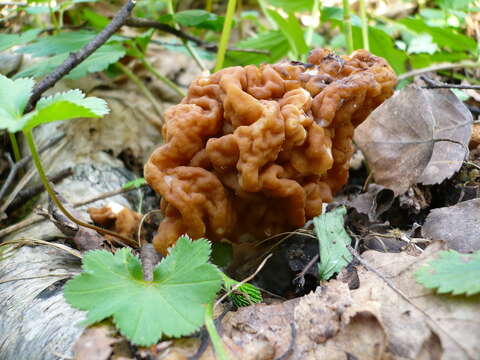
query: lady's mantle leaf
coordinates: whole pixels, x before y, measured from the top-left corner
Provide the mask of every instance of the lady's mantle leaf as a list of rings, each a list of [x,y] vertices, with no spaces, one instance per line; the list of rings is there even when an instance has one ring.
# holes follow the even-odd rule
[[[417,282],[430,289],[435,289],[439,293],[451,293],[454,295],[464,294],[469,295],[480,293],[480,251],[467,255],[459,253],[453,250],[441,252],[439,258],[418,269],[415,273],[415,277]]]
[[[109,110],[105,100],[94,97],[86,97],[80,90],[76,89],[43,98],[39,101],[34,112],[27,114],[23,125],[23,129],[30,129],[44,123],[83,117],[92,118],[98,118],[108,114]]]
[[[15,127],[16,123],[22,118],[23,112],[30,96],[34,85],[34,80],[29,78],[24,78],[16,80],[12,80],[0,74],[0,129],[10,129],[11,127]]]
[[[353,257],[346,247],[351,244],[351,240],[344,228],[344,221],[343,217],[346,213],[345,207],[340,207],[332,211],[316,217],[313,220],[315,233],[319,241],[320,247],[320,256],[319,275],[322,280],[327,280],[335,274],[339,272],[351,261]]]
[[[148,282],[143,280],[140,260],[131,253],[130,249],[124,248],[118,251],[113,255],[106,251],[92,251],[85,254],[83,261],[84,272],[68,282],[65,288],[64,296],[71,305],[77,308],[89,311],[86,324],[91,324],[112,316],[119,331],[134,343],[140,345],[150,345],[156,343],[163,335],[177,337],[192,333],[204,323],[204,304],[213,300],[222,283],[221,273],[215,266],[208,263],[210,252],[210,245],[204,238],[192,242],[187,236],[182,236],[170,252],[154,270],[154,281]]]
[[[55,95],[43,98],[38,102],[34,111],[24,115],[23,114],[26,105],[31,95],[34,84],[34,80],[29,78],[21,78],[16,80],[12,80],[0,74],[0,129],[5,129],[13,133],[18,131],[31,129],[43,123],[82,117],[93,118],[101,117],[109,112],[106,102],[101,99],[93,97],[87,97],[78,89],[56,94]]]

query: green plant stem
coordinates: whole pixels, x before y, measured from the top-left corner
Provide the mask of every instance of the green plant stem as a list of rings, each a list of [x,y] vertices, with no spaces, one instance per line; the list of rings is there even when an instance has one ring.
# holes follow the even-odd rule
[[[48,1],[48,5],[50,16],[52,23],[52,24],[56,31],[58,31],[60,28],[60,26],[55,15],[55,13],[52,7],[51,2],[52,1]]]
[[[133,240],[116,233],[84,222],[74,217],[64,206],[61,202],[56,195],[49,182],[47,178],[40,159],[35,142],[33,138],[32,129],[22,131],[25,137],[31,153],[33,162],[38,172],[40,178],[47,192],[54,203],[67,218],[78,225],[94,230],[100,233],[112,236],[121,240],[122,245],[136,246],[137,243]]]
[[[311,13],[312,21],[307,30],[306,36],[305,39],[306,43],[309,47],[312,45],[314,30],[318,27],[319,23],[320,13],[320,0],[314,0],[314,1]]]
[[[207,67],[205,66],[197,53],[193,47],[189,44],[187,40],[183,39],[182,38],[182,42],[184,46],[192,58],[202,71],[208,71]],[[167,0],[167,10],[168,14],[173,16],[174,14],[173,1],[171,0]],[[177,23],[174,23],[174,26],[178,31],[180,28]]]
[[[126,66],[119,62],[117,62],[116,65],[129,79],[137,85],[137,86],[149,100],[152,104],[154,108],[158,115],[162,116],[162,108],[154,96],[151,92],[135,74]]]
[[[219,43],[216,61],[214,72],[215,72],[223,68],[224,59],[230,36],[231,29],[233,20],[233,16],[236,8],[236,0],[229,0],[228,2],[227,11],[223,28],[221,38]]]
[[[368,51],[369,51],[369,46],[368,25],[368,20],[366,11],[366,7],[365,0],[359,0],[360,18],[361,16],[362,26],[362,32],[363,48]]]
[[[206,0],[205,9],[206,11],[211,12],[212,12],[213,6],[213,0]]]
[[[172,81],[165,76],[161,74],[144,58],[141,59],[143,65],[151,72],[161,81],[175,92],[180,96],[183,97],[187,94],[181,89]]]
[[[16,162],[20,161],[22,157],[16,137],[14,133],[8,132],[12,149],[14,156],[15,162]]]
[[[349,0],[343,0],[343,8],[344,28],[344,32],[346,40],[347,51],[349,54],[353,52],[353,34],[351,18],[350,11],[350,7]]]
[[[228,360],[230,359],[226,352],[225,348],[221,339],[217,331],[213,318],[213,302],[211,302],[206,305],[205,314],[205,326],[208,332],[215,351],[215,354],[218,360]]]

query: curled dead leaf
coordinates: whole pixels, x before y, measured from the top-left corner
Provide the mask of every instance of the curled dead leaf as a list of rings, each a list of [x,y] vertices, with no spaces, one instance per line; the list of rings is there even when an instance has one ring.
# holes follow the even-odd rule
[[[435,209],[430,212],[422,228],[422,235],[427,238],[435,240],[444,240],[449,248],[465,253],[473,252],[480,249],[480,198],[467,201],[461,202],[453,206]]]
[[[437,184],[450,177],[461,168],[472,130],[472,115],[462,102],[449,90],[441,89],[429,90],[410,85],[392,97],[371,113],[367,120],[357,128],[354,139],[364,154],[377,183],[393,190],[396,195],[403,194],[412,184],[419,183],[426,185]]]

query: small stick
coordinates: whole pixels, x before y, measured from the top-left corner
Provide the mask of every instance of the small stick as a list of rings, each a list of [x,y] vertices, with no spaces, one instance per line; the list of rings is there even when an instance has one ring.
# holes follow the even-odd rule
[[[480,62],[464,61],[465,62],[451,63],[442,63],[423,68],[410,71],[402,74],[398,76],[398,80],[400,80],[430,72],[433,72],[443,70],[447,70],[459,68],[475,68],[480,67]]]
[[[44,216],[34,215],[29,218],[25,219],[4,229],[0,230],[0,239],[3,237],[8,235],[21,229],[39,222],[45,220],[46,220]],[[96,196],[89,199],[74,203],[73,202],[73,207],[75,208],[103,199],[120,194],[132,191],[138,189],[135,187],[131,188],[122,188],[112,191],[100,194]],[[141,186],[146,186],[145,184]]]
[[[153,28],[173,35],[183,40],[191,41],[196,45],[210,52],[218,52],[218,45],[216,44],[206,42],[200,39],[173,27],[169,25],[152,20],[134,17],[129,17],[125,23],[126,26],[140,28]],[[228,47],[227,50],[232,51],[241,52],[270,55],[270,51],[266,50],[252,49],[247,49],[232,47]],[[167,45],[181,46],[185,46],[182,44],[169,44]],[[152,42],[156,42],[162,44],[162,42],[152,40]]]
[[[296,329],[294,322],[290,323],[291,331],[291,340],[288,348],[285,353],[273,360],[288,360],[291,356],[293,354],[296,341],[296,334],[297,336]]]
[[[39,184],[20,191],[16,197],[8,206],[5,211],[10,212],[16,209],[22,205],[27,201],[31,199],[44,191],[45,189],[42,184]],[[60,171],[53,175],[48,177],[49,181],[55,184],[67,177],[73,175],[73,169],[70,167]]]
[[[319,259],[319,254],[316,254],[307,264],[298,275],[294,278],[293,283],[295,284],[299,283],[298,284],[302,289],[305,284],[305,279],[304,277],[305,275],[308,271]]]
[[[146,281],[153,281],[155,275],[153,274],[155,266],[159,263],[160,259],[159,255],[151,243],[146,243],[140,247],[140,258],[142,266],[143,274],[143,279]]]
[[[24,157],[19,161],[12,165],[8,176],[5,182],[0,190],[0,199],[3,198],[6,192],[10,186],[19,170],[29,163],[33,157],[30,155]],[[62,139],[65,137],[65,133],[61,135],[56,137],[48,141],[46,145],[40,148],[39,153],[43,152],[49,148],[55,145]]]
[[[444,88],[463,89],[467,89],[480,90],[480,85],[472,85],[450,84],[438,82],[437,82],[423,75],[419,76],[427,85],[422,88],[429,89],[440,89]]]

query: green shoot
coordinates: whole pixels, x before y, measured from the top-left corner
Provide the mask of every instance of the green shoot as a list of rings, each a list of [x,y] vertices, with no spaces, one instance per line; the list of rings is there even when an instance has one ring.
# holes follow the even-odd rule
[[[236,6],[236,0],[229,0],[228,3],[227,11],[222,33],[221,38],[219,44],[214,72],[218,71],[223,68],[224,59],[230,37],[230,34],[233,21],[233,18]]]
[[[14,158],[16,162],[20,161],[22,157],[16,137],[14,133],[8,132],[10,133],[8,133],[12,149],[14,156]]]
[[[349,0],[343,0],[343,12],[344,22],[343,27],[344,25],[345,42],[346,40],[347,53],[352,53],[354,48],[353,45],[353,37],[352,22],[350,12],[350,7]]]
[[[216,328],[213,318],[213,310],[214,306],[212,301],[206,305],[205,314],[205,326],[212,342],[214,350],[215,350],[215,354],[219,360],[228,360],[230,359],[226,352],[225,348]]]
[[[363,49],[369,51],[369,45],[368,26],[368,19],[366,11],[366,7],[365,0],[359,0],[360,15],[362,23],[362,31]]]

